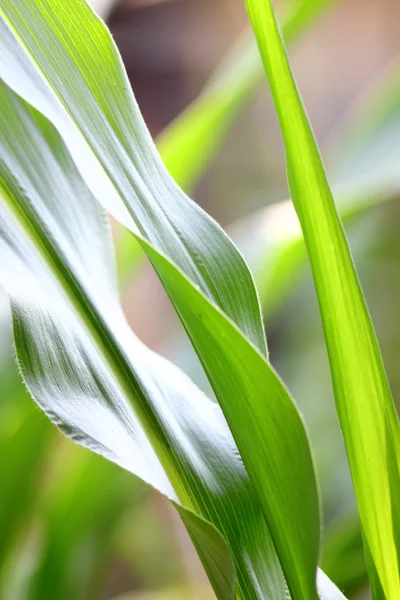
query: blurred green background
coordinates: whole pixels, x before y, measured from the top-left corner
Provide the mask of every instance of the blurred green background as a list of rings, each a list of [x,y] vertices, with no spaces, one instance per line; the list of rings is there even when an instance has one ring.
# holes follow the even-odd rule
[[[334,410],[327,357],[314,292],[295,218],[288,203],[283,146],[270,97],[249,37],[242,0],[95,0],[91,2],[107,21],[123,57],[139,104],[171,172],[190,194],[232,234],[249,261],[260,290],[272,362],[294,395],[306,420],[315,452],[324,506],[324,548],[320,564],[349,598],[369,598],[359,527],[345,453]],[[62,437],[34,404],[21,383],[13,357],[11,325],[7,298],[0,290],[0,600],[169,600],[214,598],[199,562],[177,515],[167,501],[124,471]],[[400,40],[398,33],[400,6],[396,0],[282,0],[278,4],[295,72],[340,205],[347,217],[346,226],[383,353],[395,398],[400,396],[400,328],[399,323],[400,285],[398,220],[400,212]],[[133,329],[149,346],[174,360],[209,392],[209,386],[156,277],[132,241],[114,224],[123,305]],[[199,102],[178,117],[201,93]]]

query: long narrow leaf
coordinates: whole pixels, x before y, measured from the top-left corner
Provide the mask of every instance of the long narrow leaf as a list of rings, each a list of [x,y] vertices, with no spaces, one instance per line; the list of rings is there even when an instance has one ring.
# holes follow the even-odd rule
[[[363,529],[365,548],[374,596],[394,600],[400,596],[399,551],[400,547],[399,478],[399,425],[375,335],[340,220],[337,214],[318,150],[289,67],[270,0],[247,0],[247,6],[271,87],[286,146],[288,177],[292,197],[301,225],[311,264],[321,311],[331,368],[338,415],[345,441]]]
[[[22,373],[33,396],[49,416],[69,436],[136,474],[176,503],[191,534],[219,598],[233,598],[233,570],[227,547],[212,523],[224,537],[236,566],[238,585],[237,598],[285,598],[285,583],[259,505],[219,408],[205,397],[177,368],[143,346],[130,331],[122,314],[114,284],[109,243],[102,213],[78,175],[54,129],[37,113],[1,84],[0,171],[1,194],[0,228],[1,282],[12,297],[15,344]]]

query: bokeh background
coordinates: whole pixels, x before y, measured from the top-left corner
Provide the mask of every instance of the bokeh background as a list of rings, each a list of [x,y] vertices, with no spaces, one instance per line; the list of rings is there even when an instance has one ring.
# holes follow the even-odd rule
[[[334,408],[327,359],[311,277],[299,245],[296,223],[288,205],[283,145],[266,82],[259,74],[253,55],[243,0],[93,0],[93,4],[106,20],[123,57],[141,111],[167,162],[172,140],[178,148],[181,136],[181,158],[170,164],[173,173],[192,197],[232,234],[248,258],[260,289],[272,362],[289,387],[305,418],[314,447],[324,506],[324,547],[321,565],[350,598],[369,598],[368,587],[352,488]],[[8,300],[0,290],[0,599],[9,600],[205,600],[214,598],[194,550],[178,518],[167,501],[126,472],[68,441],[49,423],[25,392],[14,363]],[[276,8],[284,21],[300,14],[290,38],[290,54],[294,70],[339,201],[352,207],[353,216],[345,223],[380,342],[394,395],[399,398],[400,384],[400,268],[399,204],[400,194],[400,3],[396,0],[328,0],[318,17],[300,16],[304,0],[280,0]],[[124,309],[135,332],[151,347],[175,361],[209,392],[208,384],[154,273],[122,231],[114,224]],[[222,90],[227,103],[248,78],[249,84],[222,125],[211,122],[211,136],[191,178],[183,177],[180,168],[192,159],[184,135],[199,135],[197,147],[201,156],[202,129],[179,128],[180,116],[198,98],[208,98],[211,90]],[[287,243],[287,252],[274,262],[281,243]]]

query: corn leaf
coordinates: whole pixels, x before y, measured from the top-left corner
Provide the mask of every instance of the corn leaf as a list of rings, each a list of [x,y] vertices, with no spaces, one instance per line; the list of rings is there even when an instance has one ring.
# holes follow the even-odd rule
[[[18,360],[26,384],[39,405],[68,436],[127,469],[160,491],[176,504],[191,534],[219,598],[233,598],[233,567],[228,547],[235,562],[238,584],[238,598],[285,598],[285,583],[261,511],[226,424],[218,407],[210,401],[175,367],[143,346],[129,329],[121,311],[115,286],[111,252],[103,214],[78,175],[61,141],[52,126],[2,84],[0,129],[1,149],[1,197],[0,228],[1,282],[12,298],[14,336]]]
[[[3,18],[1,75],[12,88],[45,114],[57,127],[88,186],[107,209],[136,235],[156,270],[180,317],[200,357],[231,430],[258,497],[287,581],[294,599],[316,598],[315,575],[318,557],[320,532],[318,496],[313,463],[303,423],[287,391],[265,358],[265,343],[258,302],[251,276],[241,256],[219,228],[177,188],[160,161],[133,98],[117,52],[106,29],[83,1],[73,0],[68,3],[47,0],[21,1],[0,0],[0,12]],[[163,462],[177,459],[166,452],[172,442],[166,439],[159,450]],[[177,391],[185,385],[177,376],[175,383]],[[198,529],[198,520],[193,522],[193,531]],[[213,435],[209,430],[210,452]]]
[[[345,441],[361,519],[366,554],[374,598],[398,599],[400,592],[399,557],[400,540],[399,495],[400,490],[399,467],[399,425],[375,335],[353,263],[346,238],[335,207],[316,144],[291,73],[270,0],[247,0],[247,8],[256,36],[273,95],[286,147],[288,178],[291,194],[301,225],[310,260],[321,311],[330,363],[338,416]]]
[[[238,115],[264,80],[263,69],[255,39],[246,31],[235,44],[218,66],[201,93],[157,138],[157,147],[168,170],[175,180],[187,193],[191,192],[218,152],[228,132]],[[288,9],[284,18],[283,30],[286,42],[291,43],[304,33],[334,0],[300,0]],[[118,269],[122,286],[140,264],[142,257],[127,230],[121,230],[119,243],[116,249]]]
[[[233,598],[232,558],[237,572],[236,598],[288,598],[287,587],[258,502],[222,414],[178,369],[143,346],[129,330],[120,309],[114,285],[108,234],[103,214],[80,178],[56,131],[41,115],[1,84],[0,95],[3,112],[0,121],[0,186],[2,202],[0,213],[0,255],[5,266],[0,274],[0,280],[11,295],[15,342],[18,360],[25,381],[40,406],[69,437],[138,475],[172,500],[178,509],[191,535],[219,598]],[[85,461],[72,488],[64,470],[62,484],[57,487],[54,517],[56,527],[31,591],[40,597],[52,577],[68,585],[68,553],[70,544],[66,544],[65,527],[71,540],[84,536],[93,523],[99,524],[99,515],[94,512],[90,493],[77,514],[70,500],[82,491],[82,483],[92,489],[104,480],[104,469],[96,469],[92,461]],[[318,589],[321,600],[343,599],[342,595],[322,572],[318,570]],[[111,488],[111,503],[106,489],[100,517],[115,506]],[[230,552],[230,557],[218,529],[223,535]]]

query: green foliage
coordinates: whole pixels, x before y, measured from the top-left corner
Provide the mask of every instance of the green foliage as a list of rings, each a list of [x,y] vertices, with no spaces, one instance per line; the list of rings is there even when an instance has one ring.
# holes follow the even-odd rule
[[[371,581],[375,596],[394,600],[400,594],[400,581],[398,555],[400,546],[399,505],[396,499],[400,489],[399,466],[399,425],[376,339],[347,243],[333,200],[316,144],[290,70],[269,0],[248,0],[247,5],[271,87],[285,143],[289,186],[302,229],[310,260],[320,307],[329,357],[338,415],[346,446],[361,518]]]
[[[11,299],[15,347],[21,374],[33,398],[65,435],[130,471],[171,500],[183,520],[219,599],[334,600],[344,597],[318,566],[320,551],[320,504],[313,458],[304,424],[293,400],[268,360],[260,302],[249,268],[238,250],[217,224],[180,190],[162,163],[136,105],[119,56],[108,31],[83,0],[0,0],[0,45],[3,59],[0,67],[0,280]],[[304,237],[293,214],[289,218],[294,227],[276,242],[260,294],[266,312],[278,304],[308,252],[322,315],[338,411],[355,485],[373,597],[394,600],[399,592],[398,559],[398,423],[372,327],[322,164],[287,62],[270,3],[266,0],[246,1],[270,83],[286,145],[290,188]],[[91,581],[91,572],[99,572],[117,515],[137,493],[136,481],[93,455],[70,453],[51,485],[39,502],[48,526],[31,581],[29,598],[94,598],[100,581]],[[129,270],[133,251],[136,263],[146,254],[170,298],[210,382],[218,402],[211,401],[178,367],[147,349],[130,331],[119,302],[110,241],[103,208],[130,230],[134,245],[122,236],[120,273]],[[230,61],[197,101],[160,141],[159,146],[174,177],[187,188],[206,166],[238,111],[261,79],[261,67],[253,46],[248,45],[242,62]],[[34,485],[54,435],[37,410],[20,416],[16,410],[14,429],[2,433],[0,472],[11,480],[8,453],[15,457],[18,473],[1,497],[0,525],[5,533],[4,556],[19,536],[16,527],[34,504]],[[326,545],[323,560],[329,574],[342,586],[354,579],[354,587],[365,578],[357,523]],[[327,2],[311,0],[297,3],[283,30],[290,42]],[[376,201],[376,195],[363,185],[342,191],[344,217],[351,218]],[[290,215],[290,204],[282,204],[266,212],[271,237],[283,215]],[[341,581],[336,561],[341,552],[354,559],[352,571]],[[265,269],[265,230],[262,225],[255,257]],[[253,225],[241,223],[233,237],[246,236]],[[5,576],[7,595],[14,589]],[[9,566],[0,569],[0,585]],[[29,474],[28,494],[21,493]],[[81,565],[81,555],[91,560]]]

